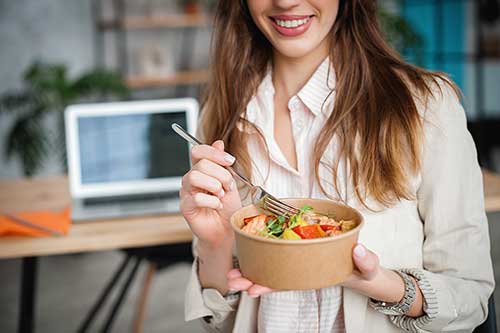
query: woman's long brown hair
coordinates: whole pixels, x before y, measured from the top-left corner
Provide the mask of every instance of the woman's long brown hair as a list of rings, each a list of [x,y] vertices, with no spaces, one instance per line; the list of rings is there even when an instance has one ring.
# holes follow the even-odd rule
[[[332,174],[332,183],[338,192],[337,170],[341,159],[345,159],[349,167],[350,179],[357,199],[366,207],[368,198],[387,207],[402,199],[413,199],[408,181],[409,175],[417,173],[420,168],[420,146],[423,139],[422,120],[415,102],[417,96],[425,98],[432,94],[431,85],[436,84],[438,78],[452,85],[443,75],[430,72],[406,63],[384,40],[377,21],[377,5],[375,0],[340,0],[338,14],[330,35],[330,57],[336,77],[334,109],[317,139],[313,156],[316,177],[324,193],[329,196],[319,178],[319,168],[323,154],[334,136],[338,143],[339,156],[329,164]],[[246,135],[235,126],[240,120],[246,126],[251,126],[243,120],[247,105],[264,77],[272,57],[272,46],[258,29],[250,16],[245,0],[219,0],[216,12],[212,44],[212,55],[210,79],[203,108],[201,127],[206,142],[212,142],[218,139],[224,140],[227,151],[236,156],[245,173],[251,177],[251,160],[246,149]]]

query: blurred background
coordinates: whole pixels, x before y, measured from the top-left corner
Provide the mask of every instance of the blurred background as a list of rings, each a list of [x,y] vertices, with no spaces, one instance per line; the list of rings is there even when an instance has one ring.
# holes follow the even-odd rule
[[[0,0],[0,181],[28,177],[42,177],[66,173],[62,113],[66,105],[77,102],[186,97],[199,98],[207,78],[212,16],[216,0]],[[423,67],[446,72],[462,89],[469,128],[475,140],[481,166],[500,173],[500,3],[494,0],[381,0],[380,20],[390,41],[409,61]],[[74,332],[122,257],[122,252],[110,251],[97,253],[43,257],[40,262],[36,327],[39,332]],[[144,324],[144,332],[190,332],[198,330],[198,324],[183,322],[183,292],[190,268],[188,263],[178,263],[156,274]],[[17,326],[20,259],[0,260],[0,332],[15,332]],[[136,278],[117,317],[113,331],[122,332],[130,330],[133,307],[141,280]],[[497,281],[500,281],[500,212],[488,214]],[[141,266],[138,275],[145,274],[146,268]]]

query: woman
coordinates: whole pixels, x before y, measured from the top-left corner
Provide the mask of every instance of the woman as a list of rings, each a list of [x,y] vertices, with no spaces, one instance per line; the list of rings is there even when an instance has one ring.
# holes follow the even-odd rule
[[[376,21],[376,2],[371,0],[220,0],[215,21],[212,73],[199,134],[205,142],[214,143],[192,148],[193,168],[184,176],[181,192],[181,210],[196,237],[194,248],[196,258],[186,296],[186,320],[201,318],[205,328],[217,331],[254,332],[373,332],[471,330],[486,318],[488,299],[494,286],[489,248],[489,240],[482,196],[482,180],[473,142],[466,129],[465,116],[452,83],[443,76],[407,64],[383,40]],[[352,252],[356,271],[343,285],[309,291],[273,291],[243,278],[233,259],[234,236],[229,225],[229,217],[249,199],[224,167],[234,163],[236,157],[240,171],[278,197],[309,197],[339,200],[360,210],[367,221]]]

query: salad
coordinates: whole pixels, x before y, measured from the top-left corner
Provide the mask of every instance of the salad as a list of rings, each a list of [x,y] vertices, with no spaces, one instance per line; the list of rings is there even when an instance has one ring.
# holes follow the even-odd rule
[[[299,209],[299,213],[288,217],[262,214],[250,217],[244,219],[244,225],[241,230],[249,234],[263,236],[261,237],[280,239],[310,239],[334,236],[348,231],[356,227],[356,222],[349,220],[345,221],[343,220],[337,221],[334,216],[315,213],[311,206],[306,205]]]

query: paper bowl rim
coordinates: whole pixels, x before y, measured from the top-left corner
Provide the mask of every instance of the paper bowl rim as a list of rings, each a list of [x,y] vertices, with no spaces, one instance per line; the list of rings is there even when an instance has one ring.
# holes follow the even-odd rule
[[[295,245],[303,245],[321,243],[325,242],[329,242],[340,239],[348,237],[354,233],[358,233],[361,228],[364,224],[364,219],[362,214],[356,209],[350,206],[331,200],[322,199],[302,198],[280,198],[280,200],[305,200],[324,201],[348,208],[354,211],[354,212],[359,218],[359,224],[353,229],[339,235],[331,237],[324,237],[312,239],[301,239],[291,240],[279,239],[267,238],[260,236],[252,235],[242,231],[241,229],[236,226],[233,217],[236,212],[249,207],[254,206],[257,208],[261,209],[254,204],[248,205],[240,208],[231,216],[230,221],[231,226],[235,232],[243,237],[251,239],[257,241],[267,243]]]

